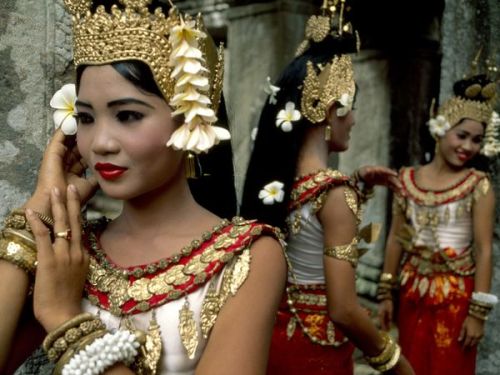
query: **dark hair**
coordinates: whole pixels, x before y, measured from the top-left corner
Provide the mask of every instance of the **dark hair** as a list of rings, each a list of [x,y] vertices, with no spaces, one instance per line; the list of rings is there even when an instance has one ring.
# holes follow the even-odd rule
[[[284,108],[287,102],[294,102],[296,109],[300,109],[302,87],[306,74],[307,62],[311,61],[314,65],[329,63],[335,55],[356,52],[356,41],[353,35],[347,34],[341,38],[328,36],[321,42],[312,44],[303,54],[297,57],[285,68],[276,84],[280,89],[276,97],[276,104],[271,104],[267,101],[262,110],[259,121],[257,135],[247,171],[245,180],[240,214],[248,219],[256,219],[285,229],[285,220],[287,215],[291,189],[295,177],[298,158],[307,128],[315,125],[303,116],[300,120],[293,123],[293,129],[289,132],[285,132],[275,124],[278,111]],[[259,192],[264,186],[273,181],[279,181],[284,184],[285,197],[282,202],[276,202],[272,205],[266,205],[258,198]]]
[[[219,216],[225,218],[232,218],[236,213],[236,197],[234,181],[234,172],[232,156],[232,148],[230,142],[223,142],[211,148],[208,153],[199,155],[198,157],[199,168],[203,174],[200,178],[188,180],[191,191],[196,201],[204,207]],[[133,60],[126,61],[109,64],[126,79],[136,86],[139,90],[164,98],[155,81],[152,73],[148,65],[144,62]],[[223,96],[222,98],[217,115],[219,119],[217,125],[229,129],[226,110]],[[76,86],[78,90],[83,72],[87,66],[82,65],[77,68]]]

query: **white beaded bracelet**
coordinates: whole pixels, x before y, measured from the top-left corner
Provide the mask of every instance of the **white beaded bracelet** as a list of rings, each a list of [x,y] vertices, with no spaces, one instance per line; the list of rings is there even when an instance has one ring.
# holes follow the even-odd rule
[[[109,333],[102,337],[96,340],[73,356],[69,362],[63,368],[62,375],[95,375],[102,374],[106,369],[115,364],[121,362],[127,366],[131,364],[137,355],[140,344],[138,339],[135,334],[127,330],[119,330],[114,333]]]
[[[472,300],[477,302],[482,303],[488,304],[492,306],[496,305],[498,302],[498,298],[496,295],[488,293],[482,292],[473,292],[472,295]]]

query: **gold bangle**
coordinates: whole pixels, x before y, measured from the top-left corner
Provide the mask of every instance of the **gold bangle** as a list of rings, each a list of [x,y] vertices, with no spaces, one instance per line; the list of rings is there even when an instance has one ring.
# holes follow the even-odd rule
[[[384,364],[374,367],[374,369],[381,372],[385,372],[390,370],[394,367],[395,367],[398,362],[400,358],[401,350],[400,346],[395,343],[394,342],[395,348],[394,352],[393,354],[389,361],[388,361]]]
[[[98,319],[95,315],[88,313],[82,313],[65,322],[58,327],[54,330],[47,334],[42,344],[42,348],[47,352],[53,344],[58,338],[62,336],[70,329],[78,326],[82,323],[86,321]]]
[[[397,344],[395,344],[391,336],[386,332],[381,331],[380,334],[384,341],[384,346],[382,350],[378,355],[370,357],[365,355],[365,358],[372,367],[385,364],[391,359],[394,353],[395,348]]]
[[[12,240],[4,237],[5,238],[0,238],[0,258],[18,267],[23,270],[29,274],[34,274],[36,269],[37,259],[37,255],[36,251],[31,248],[21,241]]]
[[[397,282],[396,277],[396,276],[392,274],[387,272],[382,272],[380,276],[380,282],[395,283]]]
[[[36,251],[36,243],[32,233],[26,230],[22,230],[9,228],[2,229],[1,237],[17,242],[21,243],[25,245],[35,251]]]

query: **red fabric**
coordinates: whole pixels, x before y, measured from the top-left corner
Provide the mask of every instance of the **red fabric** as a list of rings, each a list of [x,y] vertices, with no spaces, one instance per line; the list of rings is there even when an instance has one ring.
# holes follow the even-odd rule
[[[407,294],[404,287],[400,297],[398,320],[399,338],[402,351],[413,367],[417,375],[475,375],[475,364],[477,348],[463,349],[458,339],[462,325],[468,313],[469,299],[473,289],[473,277],[464,277],[466,294],[438,304],[430,304],[428,300],[422,299],[407,298]]]
[[[272,339],[267,374],[274,375],[353,375],[353,362],[352,355],[355,347],[349,342],[347,342],[338,347],[330,346],[323,346],[312,342],[309,337],[304,334],[298,324],[293,335],[290,340],[287,337],[287,326],[290,319],[293,315],[289,311],[285,296],[278,311]],[[342,336],[337,328],[336,340],[340,339]],[[299,314],[303,320],[307,314]],[[329,319],[325,315],[324,319]]]

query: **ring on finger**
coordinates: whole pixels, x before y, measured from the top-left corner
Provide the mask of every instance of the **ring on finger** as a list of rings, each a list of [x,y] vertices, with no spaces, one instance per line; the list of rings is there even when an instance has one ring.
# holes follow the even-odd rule
[[[67,229],[67,230],[59,232],[56,232],[54,235],[55,238],[61,238],[69,241],[71,238],[71,229]]]

